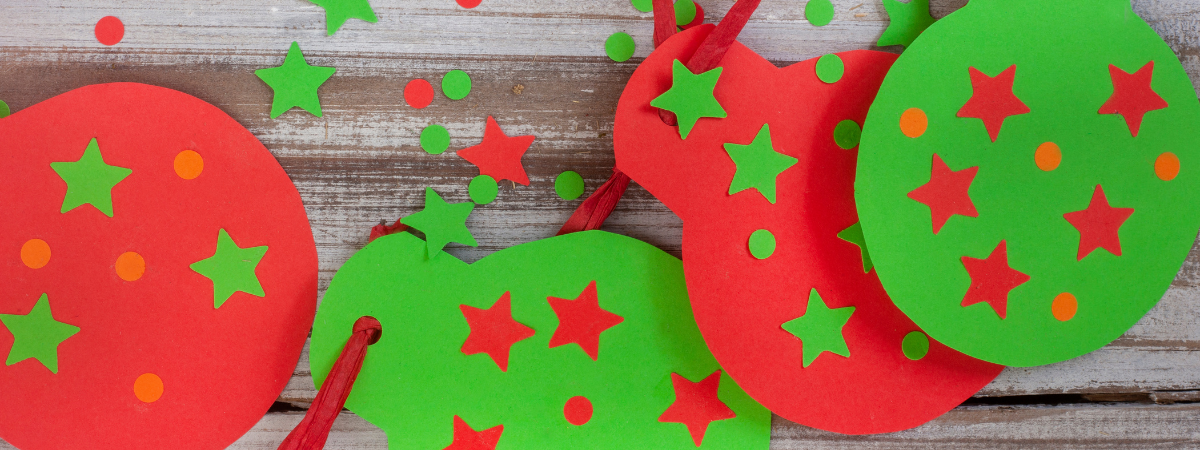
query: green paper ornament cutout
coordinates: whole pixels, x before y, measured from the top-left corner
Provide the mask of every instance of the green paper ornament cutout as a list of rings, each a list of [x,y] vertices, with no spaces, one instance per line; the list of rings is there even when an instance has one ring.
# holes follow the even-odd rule
[[[877,273],[895,304],[932,338],[972,357],[1007,366],[1035,366],[1063,361],[1095,350],[1118,338],[1160,300],[1194,244],[1200,222],[1200,129],[1200,107],[1192,84],[1172,49],[1131,9],[1129,0],[1039,2],[1032,0],[976,0],[929,27],[892,66],[862,129],[855,195],[862,228]]]

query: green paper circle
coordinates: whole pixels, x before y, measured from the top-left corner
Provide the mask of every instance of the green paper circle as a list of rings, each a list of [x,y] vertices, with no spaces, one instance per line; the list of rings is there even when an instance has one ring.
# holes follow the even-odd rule
[[[641,12],[648,13],[653,12],[653,5],[652,0],[631,0],[632,6],[637,10]]]
[[[1154,307],[1171,285],[1195,241],[1200,221],[1200,112],[1194,88],[1174,52],[1152,28],[1120,2],[1097,3],[1094,8],[1079,8],[1075,2],[977,0],[931,27],[892,65],[862,127],[854,194],[862,228],[881,283],[897,307],[934,340],[972,357],[1007,366],[1027,367],[1060,362],[1093,351],[1118,338]],[[989,77],[998,77],[1014,65],[1013,94],[1030,112],[1006,116],[994,142],[982,120],[959,113],[975,94],[970,67]],[[1135,138],[1123,115],[1098,113],[1115,92],[1110,65],[1132,74],[1154,61],[1151,88],[1169,106],[1146,113]],[[975,171],[967,188],[972,210],[950,216],[935,235],[933,211],[911,193],[929,183],[937,171]],[[1119,239],[1120,248],[1081,248],[1082,232],[1064,215],[1089,209],[1099,184],[1110,207],[1134,209],[1110,236]],[[974,281],[964,262],[991,259],[1030,278],[997,272],[1005,286],[1003,296],[967,298]],[[1032,161],[1039,145],[1050,141],[1062,148],[1062,165],[1047,173]],[[910,138],[901,130],[901,116],[910,109],[920,109],[929,120],[924,133]],[[1181,161],[1179,175],[1167,182],[1155,175],[1155,158],[1169,151]],[[1060,322],[1051,311],[1054,299],[1064,292],[1076,297],[1080,306],[1072,319]],[[966,207],[951,197],[946,203]],[[1052,30],[1036,24],[1056,23]]]
[[[842,79],[845,69],[843,60],[835,54],[828,54],[819,58],[816,64],[815,69],[818,78],[822,81],[830,84],[835,83]]]
[[[760,229],[753,232],[750,236],[748,241],[748,245],[751,255],[757,259],[766,259],[773,255],[776,248],[776,240],[774,236],[769,230],[764,229]]]
[[[585,187],[583,178],[577,173],[573,171],[564,171],[555,179],[555,190],[558,196],[564,200],[570,201],[578,198],[584,193]]]
[[[929,340],[927,335],[919,331],[914,331],[907,334],[902,340],[901,347],[904,354],[908,359],[916,361],[922,359],[927,355],[930,345]]]
[[[626,33],[622,32],[615,32],[605,41],[605,50],[609,58],[617,62],[625,62],[633,56],[636,46],[632,37]]]
[[[849,150],[859,145],[862,131],[861,127],[852,120],[843,120],[836,125],[833,135],[836,144],[842,149]]]
[[[694,21],[697,13],[697,9],[695,3],[691,0],[677,0],[674,4],[675,15],[677,25],[682,26],[687,25]]]
[[[465,98],[470,92],[472,88],[472,82],[470,76],[464,71],[455,69],[448,72],[442,79],[441,85],[443,94],[448,98],[454,100],[459,100]]]
[[[420,135],[420,145],[423,150],[430,154],[435,155],[445,152],[449,148],[450,138],[448,131],[441,125],[433,124],[424,128]]]
[[[824,26],[830,23],[834,16],[834,6],[830,0],[811,0],[806,4],[804,13],[807,21],[814,26]]]
[[[8,106],[5,102],[1,101],[0,102],[0,118],[2,118],[6,117],[10,115],[10,110]]]
[[[486,175],[480,175],[473,178],[469,184],[468,189],[469,195],[472,201],[477,204],[488,204],[495,200],[498,194],[498,183],[493,177]]]

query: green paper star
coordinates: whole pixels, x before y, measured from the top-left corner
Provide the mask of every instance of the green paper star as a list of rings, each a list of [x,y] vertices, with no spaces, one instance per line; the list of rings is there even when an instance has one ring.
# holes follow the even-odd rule
[[[736,171],[729,188],[729,195],[733,195],[744,190],[752,188],[756,189],[772,204],[776,203],[776,179],[783,172],[797,163],[797,159],[774,151],[768,124],[764,124],[752,142],[747,145],[727,143],[723,146],[736,166]]]
[[[60,212],[65,213],[84,204],[91,204],[109,217],[113,217],[113,209],[111,193],[112,188],[132,173],[132,169],[105,164],[97,140],[92,138],[79,160],[72,162],[52,162],[50,166],[68,186]]]
[[[308,0],[312,3],[325,9],[326,15],[327,35],[331,36],[350,18],[355,18],[363,20],[369,23],[376,23],[378,20],[367,0]]]
[[[445,201],[431,188],[426,187],[424,210],[403,218],[400,222],[423,232],[426,238],[428,256],[431,258],[437,255],[448,243],[453,242],[474,247],[478,245],[464,223],[475,206],[472,202],[450,204]]]
[[[50,307],[47,294],[43,293],[31,311],[24,315],[0,314],[0,320],[14,337],[14,341],[5,364],[9,366],[30,358],[35,358],[53,373],[58,373],[58,346],[64,341],[79,332],[81,328],[54,320]]]
[[[672,70],[673,77],[671,89],[651,101],[651,106],[670,111],[676,115],[681,138],[685,140],[699,118],[705,117],[714,118],[726,118],[726,112],[714,96],[714,90],[723,68],[719,67],[700,74],[694,74],[682,63],[678,60],[674,60]]]
[[[190,266],[192,270],[210,279],[213,285],[214,309],[221,307],[232,295],[238,291],[264,298],[265,293],[256,274],[257,265],[268,250],[267,246],[240,248],[223,227],[219,232],[214,255],[194,263]]]
[[[282,65],[277,67],[256,70],[255,74],[264,82],[273,89],[274,93],[270,116],[272,120],[293,107],[299,107],[318,117],[322,116],[320,101],[317,92],[318,88],[335,73],[336,69],[332,67],[312,66],[306,62],[297,42],[293,42]]]
[[[828,308],[814,287],[811,291],[807,309],[804,315],[782,324],[782,328],[802,340],[803,367],[808,367],[823,352],[829,352],[846,357],[851,356],[842,331],[856,307],[847,307],[832,309]]]
[[[927,28],[936,21],[929,13],[929,0],[910,0],[907,4],[896,0],[883,0],[883,4],[888,15],[890,22],[877,44],[879,46],[902,45],[907,47]]]
[[[856,223],[838,233],[837,237],[841,239],[859,246],[862,260],[864,273],[869,273],[873,266],[862,230],[861,223]]]

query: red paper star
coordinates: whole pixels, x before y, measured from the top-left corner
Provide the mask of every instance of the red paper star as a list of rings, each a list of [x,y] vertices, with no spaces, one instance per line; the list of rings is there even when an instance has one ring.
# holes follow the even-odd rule
[[[1010,116],[1029,113],[1030,109],[1013,93],[1013,86],[1016,66],[1014,65],[994,77],[990,77],[973,67],[968,68],[974,94],[958,112],[956,116],[964,118],[977,118],[982,120],[993,143],[997,140],[1004,120]]]
[[[524,168],[521,163],[521,159],[535,139],[535,136],[525,136],[507,137],[492,116],[488,116],[483,141],[478,145],[459,150],[456,154],[478,167],[481,174],[490,176],[497,181],[507,179],[523,185],[529,185],[529,180]]]
[[[1110,206],[1100,185],[1097,185],[1087,209],[1064,214],[1064,218],[1074,226],[1080,232],[1080,240],[1077,257],[1079,261],[1098,248],[1103,248],[1117,256],[1121,256],[1121,250],[1118,232],[1120,227],[1134,212],[1134,208],[1114,208]]]
[[[475,431],[464,421],[459,416],[455,415],[453,425],[454,429],[453,442],[443,450],[493,450],[495,449],[503,431],[503,425],[498,425],[492,428],[481,431]]]
[[[983,302],[989,304],[1002,319],[1006,318],[1007,301],[1009,292],[1014,288],[1028,281],[1030,276],[1011,268],[1008,263],[1006,243],[1003,239],[986,259],[980,259],[967,256],[963,256],[961,260],[971,279],[971,284],[962,301],[963,307]]]
[[[718,390],[722,372],[718,370],[701,381],[694,383],[686,378],[675,373],[671,373],[675,394],[675,402],[658,418],[660,422],[682,423],[686,425],[697,448],[701,445],[710,422],[735,418],[737,414],[718,398]]]
[[[1132,75],[1113,65],[1109,65],[1109,69],[1114,89],[1114,93],[1099,110],[1099,114],[1122,114],[1133,137],[1137,136],[1144,116],[1148,111],[1164,109],[1168,107],[1168,103],[1152,89],[1151,84],[1155,62],[1151,61]]]
[[[937,234],[949,218],[956,214],[968,217],[978,217],[978,214],[969,195],[969,189],[978,170],[978,166],[958,171],[952,171],[938,155],[934,153],[930,181],[907,194],[910,198],[924,204],[930,208],[933,229],[933,233]]]
[[[490,309],[481,309],[466,305],[459,306],[471,330],[461,350],[466,356],[486,352],[502,371],[506,371],[509,357],[510,347],[517,342],[530,337],[535,333],[533,329],[517,322],[512,318],[510,293],[506,292],[498,299]]]
[[[576,300],[571,300],[553,297],[548,297],[548,302],[558,317],[559,324],[549,342],[549,348],[553,348],[571,343],[577,343],[593,360],[597,360],[600,333],[622,322],[623,318],[599,307],[595,281],[592,281]]]

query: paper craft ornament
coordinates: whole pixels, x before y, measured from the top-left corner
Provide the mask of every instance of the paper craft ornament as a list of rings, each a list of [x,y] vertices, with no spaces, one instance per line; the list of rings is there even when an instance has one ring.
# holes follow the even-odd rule
[[[222,449],[258,423],[289,380],[304,344],[316,305],[317,257],[309,223],[297,190],[268,150],[232,118],[208,103],[177,91],[129,82],[88,86],[54,97],[0,120],[0,152],[6,160],[0,168],[0,202],[6,209],[6,219],[0,222],[0,267],[5,281],[0,288],[0,438],[21,449]]]
[[[514,246],[469,265],[446,253],[427,258],[426,243],[406,231],[378,238],[347,261],[335,276],[323,300],[312,334],[311,361],[315,384],[321,385],[360,316],[371,315],[382,325],[381,339],[370,347],[345,406],[385,431],[393,448],[656,448],[766,449],[769,444],[771,415],[724,373],[708,351],[689,310],[680,261],[645,242],[601,231],[584,231]]]
[[[977,358],[1016,367],[1049,364],[1082,355],[1115,340],[1161,299],[1192,247],[1200,224],[1200,173],[1190,169],[1200,162],[1200,109],[1193,86],[1171,48],[1131,10],[1129,0],[1039,2],[1028,0],[976,0],[930,27],[900,58],[886,78],[864,128],[856,189],[863,231],[882,282],[897,306],[937,340]]]
[[[630,80],[618,104],[613,140],[618,168],[647,189],[683,219],[683,261],[693,311],[707,344],[727,372],[753,397],[778,415],[804,425],[847,434],[883,433],[915,427],[955,407],[993,379],[1002,368],[973,359],[929,339],[891,303],[871,268],[873,252],[862,238],[853,201],[853,182],[860,125],[875,94],[895,55],[870,51],[845,52],[778,68],[736,41],[720,61],[715,87],[679,98],[679,102],[718,102],[727,116],[697,118],[685,140],[677,128],[665,125],[652,101],[670,91],[682,76],[679,69],[714,28],[706,25],[671,37],[642,63]],[[676,112],[682,127],[686,117]]]

